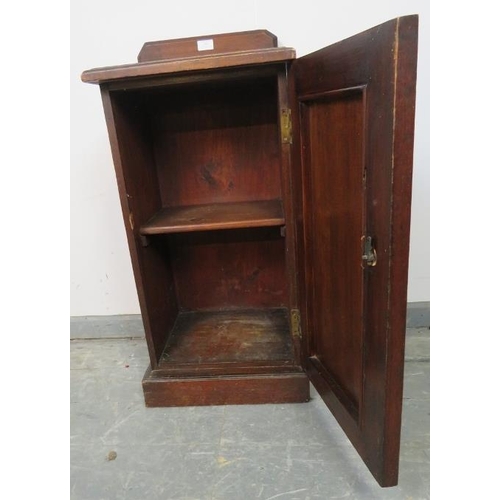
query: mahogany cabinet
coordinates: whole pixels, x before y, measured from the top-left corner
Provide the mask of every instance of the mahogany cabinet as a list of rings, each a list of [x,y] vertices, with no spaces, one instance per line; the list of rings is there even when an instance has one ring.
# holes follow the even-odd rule
[[[82,73],[83,81],[100,85],[134,273],[151,362],[143,381],[146,406],[167,406],[301,402],[308,401],[311,380],[382,487],[397,484],[402,397],[418,22],[416,15],[396,19],[296,60],[294,49],[277,47],[276,37],[265,30],[145,43],[135,64],[93,69]]]

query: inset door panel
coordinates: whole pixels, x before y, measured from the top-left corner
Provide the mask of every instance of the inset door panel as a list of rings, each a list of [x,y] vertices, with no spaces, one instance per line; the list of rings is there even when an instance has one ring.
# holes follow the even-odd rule
[[[310,175],[307,193],[309,205],[315,208],[309,212],[308,231],[307,236],[311,261],[320,264],[312,267],[311,284],[311,314],[315,335],[311,340],[310,352],[314,363],[327,377],[338,396],[345,401],[346,406],[354,417],[358,417],[362,393],[363,373],[363,309],[364,271],[361,265],[360,252],[364,233],[365,192],[364,187],[364,92],[362,88],[323,93],[301,101],[300,111],[303,135],[303,150],[304,160],[310,167]]]

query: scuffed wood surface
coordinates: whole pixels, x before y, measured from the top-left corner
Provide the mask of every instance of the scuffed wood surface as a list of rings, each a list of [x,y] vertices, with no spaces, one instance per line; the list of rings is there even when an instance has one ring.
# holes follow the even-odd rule
[[[234,362],[284,360],[293,359],[291,337],[289,329],[286,309],[282,308],[275,309],[261,309],[222,311],[188,312],[180,313],[177,319],[172,333],[160,361],[160,368],[165,367],[169,364],[182,363],[190,363],[199,364],[215,362]]]
[[[148,235],[205,230],[228,229],[251,227],[263,227],[283,225],[285,221],[280,200],[271,201],[262,201],[231,203],[220,203],[181,207],[166,207],[160,211],[144,225],[140,229],[141,234]]]

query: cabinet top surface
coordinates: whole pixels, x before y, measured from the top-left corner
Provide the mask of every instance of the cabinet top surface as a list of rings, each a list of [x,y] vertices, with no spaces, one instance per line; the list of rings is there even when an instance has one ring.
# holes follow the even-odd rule
[[[257,30],[245,32],[222,34],[145,43],[139,54],[137,63],[95,68],[83,72],[81,77],[83,82],[99,84],[106,82],[172,74],[184,72],[248,66],[285,62],[295,59],[295,49],[276,46],[277,40],[274,35],[264,30]]]

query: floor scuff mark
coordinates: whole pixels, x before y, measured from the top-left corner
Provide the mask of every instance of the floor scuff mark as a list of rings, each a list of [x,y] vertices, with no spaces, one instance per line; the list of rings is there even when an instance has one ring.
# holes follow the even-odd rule
[[[266,500],[272,500],[283,496],[301,492],[306,491],[308,490],[305,488],[300,488],[302,489],[293,490],[277,494],[267,498]]]

